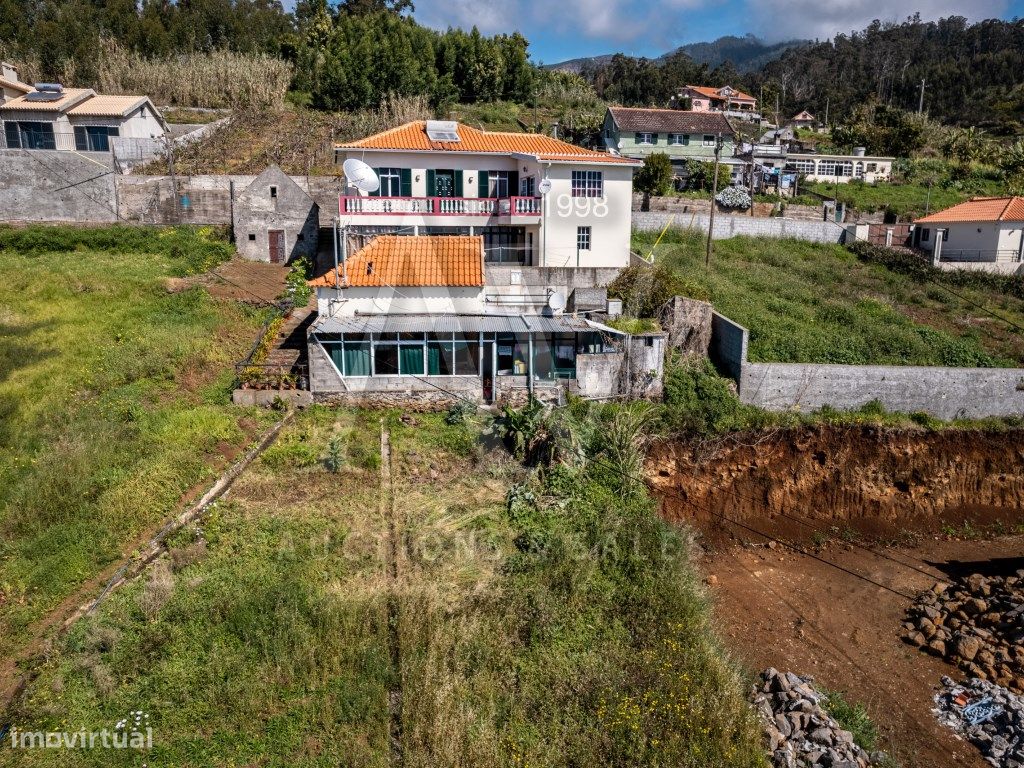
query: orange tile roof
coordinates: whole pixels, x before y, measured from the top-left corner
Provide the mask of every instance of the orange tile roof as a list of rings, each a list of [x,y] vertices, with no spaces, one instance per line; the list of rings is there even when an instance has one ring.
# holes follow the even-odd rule
[[[721,99],[725,98],[721,93],[722,88],[705,87],[699,86],[687,85],[686,88],[697,92],[709,98]],[[742,100],[756,101],[756,98],[737,89],[733,88],[733,95],[728,98]]]
[[[29,100],[28,95],[18,97],[7,102],[0,109],[7,110],[51,112],[61,112],[96,94],[91,89],[65,88],[59,98],[52,101],[35,101]]]
[[[33,87],[21,82],[12,80],[6,78],[0,77],[0,87],[6,88],[19,91],[23,93],[29,93],[35,89]]]
[[[1010,221],[1015,222],[1024,222],[1024,197],[1015,196],[1013,197],[978,197],[916,220],[916,223],[956,223]]]
[[[532,155],[544,160],[604,163],[641,164],[636,160],[587,149],[541,134],[484,131],[459,123],[458,128],[460,142],[433,141],[427,137],[425,121],[414,121],[354,142],[334,145],[339,149],[434,151]]]
[[[484,283],[482,236],[414,236],[380,235],[348,259],[346,271],[349,286],[364,287],[406,287],[421,286],[482,287]],[[334,269],[308,283],[314,287],[336,287]]]
[[[87,116],[99,116],[124,117],[140,106],[149,102],[148,97],[135,95],[96,95],[73,107],[68,111],[68,115]]]

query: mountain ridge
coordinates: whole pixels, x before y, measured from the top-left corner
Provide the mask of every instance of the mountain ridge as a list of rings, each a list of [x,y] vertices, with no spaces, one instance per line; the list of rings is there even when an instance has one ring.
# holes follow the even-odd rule
[[[749,33],[743,36],[727,35],[711,41],[696,42],[684,45],[651,60],[656,63],[660,63],[673,54],[679,52],[686,53],[696,64],[706,64],[713,69],[729,60],[735,68],[741,74],[757,71],[767,63],[776,59],[792,48],[807,44],[812,41],[797,39],[773,43],[768,43]],[[601,54],[595,56],[575,58],[544,66],[547,69],[579,73],[587,66],[601,66],[609,62],[615,54]]]

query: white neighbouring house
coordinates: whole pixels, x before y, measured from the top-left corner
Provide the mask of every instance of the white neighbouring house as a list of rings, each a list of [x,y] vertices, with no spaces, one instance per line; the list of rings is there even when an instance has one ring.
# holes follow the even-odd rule
[[[868,156],[856,148],[853,154],[838,154],[786,153],[784,168],[785,172],[794,172],[805,176],[807,180],[812,182],[845,183],[855,179],[870,183],[878,181],[887,181],[891,175],[894,157]]]
[[[1024,273],[1024,196],[1007,197],[978,197],[916,220],[912,237],[913,245],[929,252],[935,265],[947,269],[975,269],[1012,274]]]
[[[148,97],[133,95],[100,95],[90,88],[65,88],[58,84],[37,84],[36,88],[19,84],[29,89],[0,105],[0,122],[4,123],[0,147],[10,149],[39,150],[61,150],[85,152],[109,152],[118,139],[155,141],[166,134],[167,126],[159,112]]]
[[[309,333],[310,385],[315,395],[359,396],[368,399],[443,399],[458,396],[489,403],[528,394],[558,400],[566,390],[593,397],[614,396],[637,383],[626,369],[657,373],[657,381],[638,384],[644,395],[659,387],[663,336],[653,334],[634,355],[625,355],[638,341],[589,317],[607,311],[606,287],[630,260],[632,174],[640,161],[585,149],[545,135],[483,131],[454,122],[416,121],[334,149],[337,164],[355,158],[372,166],[381,182],[380,189],[370,194],[351,188],[339,198],[337,266],[329,265],[316,280],[318,315]]]

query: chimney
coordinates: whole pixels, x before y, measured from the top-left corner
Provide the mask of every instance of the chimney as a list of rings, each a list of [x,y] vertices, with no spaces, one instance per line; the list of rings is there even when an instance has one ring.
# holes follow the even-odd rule
[[[558,139],[559,137],[559,130],[560,126],[557,120],[552,123],[551,130],[551,134],[553,138]]]
[[[0,62],[0,77],[16,82],[20,82],[17,69],[11,64],[7,62]]]

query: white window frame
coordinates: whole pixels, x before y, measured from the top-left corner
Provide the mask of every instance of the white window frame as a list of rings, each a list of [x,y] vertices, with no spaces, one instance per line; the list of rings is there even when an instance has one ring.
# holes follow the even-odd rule
[[[654,133],[650,132],[636,132],[636,144],[642,146],[654,146]]]
[[[577,251],[590,251],[592,244],[592,226],[577,226]]]
[[[506,199],[512,196],[512,192],[510,188],[510,172],[506,171],[488,171],[488,198]]]
[[[714,147],[716,142],[716,135],[703,134],[703,147]]]
[[[680,133],[670,133],[668,137],[668,142],[670,146],[683,146],[688,145],[688,134]]]
[[[384,197],[401,197],[401,169],[397,167],[381,167],[379,171],[380,188],[379,189],[379,196]],[[390,193],[385,193],[386,186]],[[395,189],[397,189],[397,193],[391,194]]]
[[[603,172],[591,170],[573,170],[571,174],[571,196],[575,198],[583,197],[592,198],[599,198],[603,197]]]

